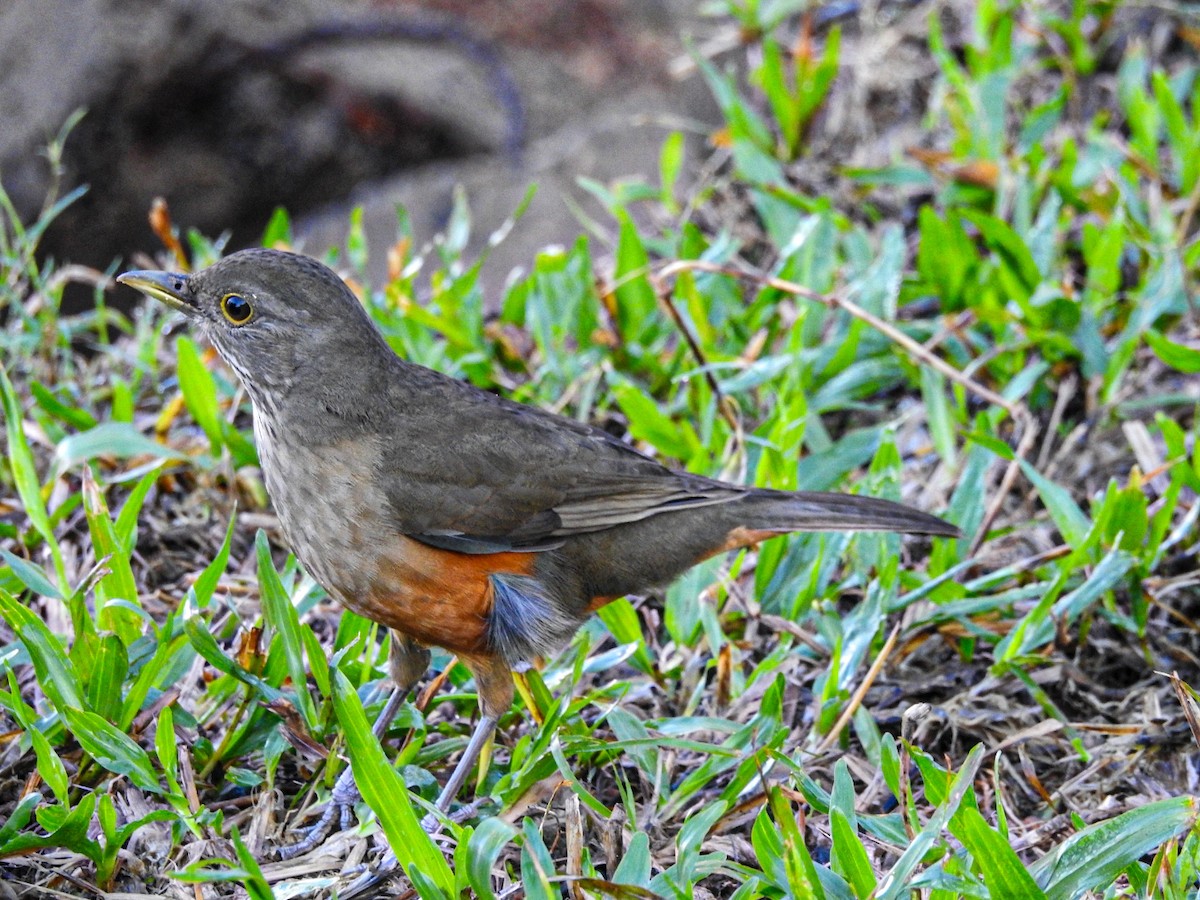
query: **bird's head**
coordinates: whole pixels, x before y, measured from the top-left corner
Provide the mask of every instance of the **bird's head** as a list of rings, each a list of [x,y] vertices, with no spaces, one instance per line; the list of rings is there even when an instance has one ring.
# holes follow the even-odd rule
[[[386,347],[367,314],[339,277],[330,269],[309,257],[274,250],[258,249],[237,252],[192,275],[158,271],[130,271],[116,279],[184,313],[201,334],[212,342],[241,378],[257,402],[265,391],[288,391],[301,371],[316,379],[328,366],[352,367],[366,362],[361,354]],[[348,356],[341,350],[355,348]]]

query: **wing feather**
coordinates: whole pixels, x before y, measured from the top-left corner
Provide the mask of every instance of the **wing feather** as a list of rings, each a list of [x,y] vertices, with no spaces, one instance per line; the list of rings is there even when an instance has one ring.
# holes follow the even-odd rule
[[[394,399],[405,423],[382,457],[394,520],[401,531],[434,546],[470,553],[491,553],[514,549],[536,551],[555,548],[571,535],[597,531],[640,520],[672,510],[728,502],[746,493],[744,489],[688,473],[673,471],[601,429],[512,402],[423,368],[406,366],[421,379],[435,382],[436,391],[417,391]],[[422,399],[436,394],[436,405]]]

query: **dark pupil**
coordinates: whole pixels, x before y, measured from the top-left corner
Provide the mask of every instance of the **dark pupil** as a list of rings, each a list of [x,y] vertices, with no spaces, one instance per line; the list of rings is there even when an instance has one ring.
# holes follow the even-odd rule
[[[236,322],[241,322],[246,320],[251,315],[251,305],[243,298],[236,295],[231,295],[225,299],[224,303],[226,313],[230,319]]]

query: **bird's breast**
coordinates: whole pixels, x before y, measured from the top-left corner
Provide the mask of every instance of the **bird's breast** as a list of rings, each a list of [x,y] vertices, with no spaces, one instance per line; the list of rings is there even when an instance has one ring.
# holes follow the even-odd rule
[[[358,589],[358,573],[378,550],[355,541],[356,530],[376,531],[383,531],[386,500],[376,483],[377,449],[370,440],[346,439],[333,442],[311,440],[286,428],[277,419],[255,411],[254,428],[264,480],[286,541],[311,575],[330,591],[336,583]]]
[[[535,554],[518,552],[471,555],[433,548],[399,532],[385,495],[378,485],[378,449],[369,440],[349,439],[328,443],[308,442],[280,428],[276,419],[255,414],[255,432],[263,475],[287,543],[309,573],[348,609],[429,645],[439,646],[457,653],[479,653],[488,651],[488,623],[494,607],[494,587],[490,577],[499,574],[528,575],[533,571]]]

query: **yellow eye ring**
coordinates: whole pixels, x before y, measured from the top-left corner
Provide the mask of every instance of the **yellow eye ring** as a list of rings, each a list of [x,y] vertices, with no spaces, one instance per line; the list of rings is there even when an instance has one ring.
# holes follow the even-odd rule
[[[221,311],[227,320],[235,326],[246,324],[253,316],[254,311],[250,302],[242,295],[231,293],[221,298],[220,305]]]

